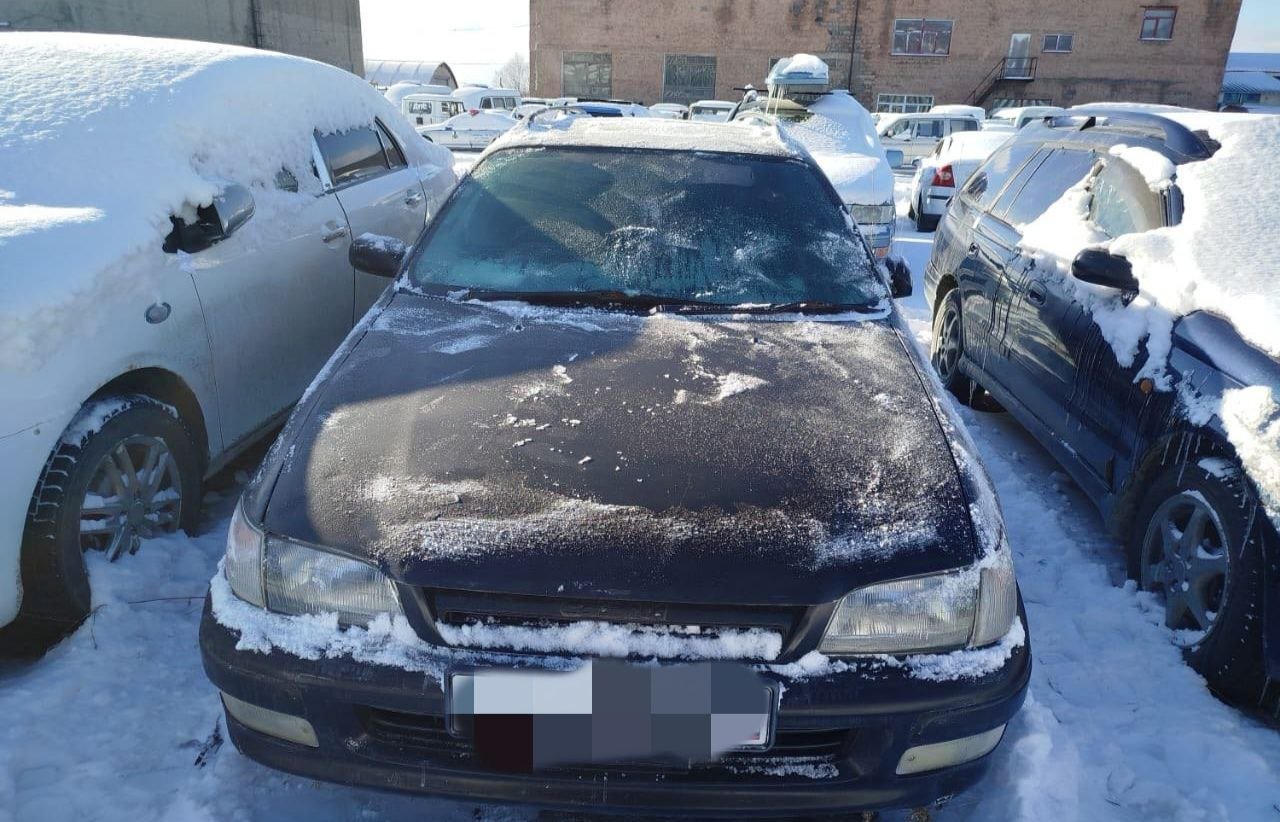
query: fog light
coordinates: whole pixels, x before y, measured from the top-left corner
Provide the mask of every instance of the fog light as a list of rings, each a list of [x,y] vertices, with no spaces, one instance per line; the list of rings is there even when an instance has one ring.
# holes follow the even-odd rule
[[[263,708],[238,699],[222,691],[221,696],[227,712],[241,724],[251,729],[273,737],[315,748],[319,747],[315,732],[311,724],[303,718]]]
[[[896,768],[896,775],[915,774],[961,764],[980,758],[993,750],[1000,741],[1005,728],[1003,724],[993,729],[979,734],[948,741],[912,747],[905,751]]]

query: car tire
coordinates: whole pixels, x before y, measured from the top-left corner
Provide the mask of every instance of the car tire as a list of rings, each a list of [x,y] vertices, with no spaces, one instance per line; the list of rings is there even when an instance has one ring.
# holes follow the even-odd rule
[[[923,210],[922,202],[918,207],[913,206],[915,225],[917,232],[926,233],[935,231],[940,220],[939,216],[927,214]]]
[[[81,410],[50,457],[36,485],[26,521],[21,548],[22,602],[17,620],[0,631],[0,647],[7,653],[36,656],[79,626],[91,609],[91,591],[84,555],[87,550],[104,550],[112,560],[137,551],[139,539],[181,528],[192,532],[198,520],[204,465],[193,436],[171,407],[143,395],[125,395],[94,400]]]
[[[943,298],[935,313],[930,351],[930,360],[943,386],[965,405],[974,406],[982,391],[959,367],[964,351],[962,309],[959,289],[952,288]]]
[[[1160,592],[1167,626],[1203,632],[1186,650],[1188,661],[1221,697],[1238,704],[1258,705],[1266,686],[1262,633],[1263,541],[1272,538],[1256,494],[1237,465],[1226,459],[1213,457],[1181,462],[1164,471],[1151,484],[1135,517],[1129,541],[1129,574],[1143,589]],[[1168,588],[1181,589],[1182,597],[1169,598]],[[1212,619],[1206,627],[1202,624],[1206,615]]]

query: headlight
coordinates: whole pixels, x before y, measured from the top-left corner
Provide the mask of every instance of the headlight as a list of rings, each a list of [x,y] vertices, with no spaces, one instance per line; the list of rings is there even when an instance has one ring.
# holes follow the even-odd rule
[[[894,203],[890,202],[885,204],[875,205],[848,204],[849,213],[860,226],[872,224],[882,224],[895,222],[896,216],[896,209]]]
[[[403,614],[393,584],[379,569],[366,563],[275,537],[267,537],[250,523],[238,505],[229,530],[224,573],[236,597],[276,612],[295,615],[337,612],[340,624],[365,626],[382,613]]]
[[[987,645],[997,641],[1007,633],[1016,615],[1016,584],[1006,548],[981,566],[959,571],[892,581],[864,587],[843,597],[832,616],[819,649],[823,654],[837,655],[928,653]]]

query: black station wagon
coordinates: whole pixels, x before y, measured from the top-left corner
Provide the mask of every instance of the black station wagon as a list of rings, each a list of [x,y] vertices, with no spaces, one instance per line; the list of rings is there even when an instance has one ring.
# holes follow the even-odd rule
[[[223,696],[231,738],[244,755],[285,771],[356,785],[566,808],[751,815],[926,806],[975,784],[1027,689],[1031,654],[1002,521],[986,473],[890,301],[911,291],[906,266],[877,264],[830,185],[806,153],[769,128],[572,117],[517,127],[481,159],[410,250],[366,236],[352,246],[355,265],[397,278],[302,399],[234,516],[222,571],[212,582],[200,636],[206,672]]]

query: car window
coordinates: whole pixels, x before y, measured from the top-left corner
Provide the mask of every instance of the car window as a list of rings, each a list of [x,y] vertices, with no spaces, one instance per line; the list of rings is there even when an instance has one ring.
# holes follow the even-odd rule
[[[1026,182],[1016,188],[1012,185],[993,211],[996,216],[1013,226],[1022,226],[1032,222],[1041,215],[1069,189],[1084,180],[1095,163],[1095,158],[1092,152],[1086,150],[1066,149],[1055,149],[1034,171]]]
[[[648,150],[560,148],[503,150],[480,162],[463,180],[445,208],[437,215],[409,274],[414,285],[442,290],[469,288],[522,292],[620,290],[628,294],[729,304],[813,301],[861,305],[877,303],[887,292],[865,247],[818,169],[804,161],[736,155]]]
[[[379,137],[383,145],[388,168],[394,169],[406,167],[407,163],[403,153],[398,144],[381,123],[377,122],[377,126]]]
[[[316,132],[315,138],[326,163],[333,186],[340,186],[383,173],[388,167],[383,146],[377,133],[370,127],[362,127],[346,131],[327,134]]]
[[[969,118],[960,118],[951,121],[952,132],[971,131],[975,131],[979,130],[979,125],[976,120]]]
[[[942,138],[942,133],[943,125],[941,120],[930,119],[916,121],[914,136],[918,138],[929,139]]]
[[[1090,206],[1090,218],[1104,233],[1113,238],[1126,234],[1151,230],[1163,226],[1163,211],[1159,196],[1152,191],[1139,173],[1121,162],[1108,162],[1092,183],[1092,196]]]
[[[905,119],[894,122],[884,134],[888,137],[898,137],[905,136],[908,131],[912,128],[913,120]]]
[[[432,103],[427,101],[410,101],[408,108],[410,114],[431,114],[433,109]]]
[[[987,209],[1012,175],[1017,172],[1034,152],[1036,147],[1027,143],[1009,143],[997,150],[972,176],[962,191],[961,196],[972,206],[979,209]]]

